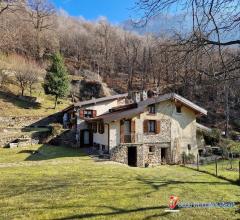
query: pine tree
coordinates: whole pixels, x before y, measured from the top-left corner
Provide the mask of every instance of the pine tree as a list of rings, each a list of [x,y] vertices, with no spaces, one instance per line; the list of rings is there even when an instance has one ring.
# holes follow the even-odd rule
[[[62,98],[68,95],[69,91],[70,84],[68,76],[68,73],[64,64],[64,62],[63,58],[60,53],[57,53],[53,55],[52,60],[52,64],[46,75],[44,85],[44,89],[46,94],[50,94],[55,96],[55,104],[54,108],[56,108],[58,98]]]

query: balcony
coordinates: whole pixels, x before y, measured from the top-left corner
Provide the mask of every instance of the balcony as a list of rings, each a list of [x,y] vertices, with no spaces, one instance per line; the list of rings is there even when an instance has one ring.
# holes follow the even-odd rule
[[[125,134],[121,135],[120,140],[120,141],[122,144],[125,143],[143,143],[143,134],[139,133],[132,133],[128,134]]]

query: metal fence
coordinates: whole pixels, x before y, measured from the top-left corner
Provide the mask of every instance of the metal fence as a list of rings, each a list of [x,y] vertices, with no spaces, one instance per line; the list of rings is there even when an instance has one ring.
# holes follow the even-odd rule
[[[214,155],[207,157],[201,157],[198,155],[195,161],[188,161],[187,158],[183,158],[183,166],[193,169],[198,170],[196,171],[207,173],[226,180],[240,184],[240,157],[236,157],[232,155],[228,157],[224,157],[216,155]]]

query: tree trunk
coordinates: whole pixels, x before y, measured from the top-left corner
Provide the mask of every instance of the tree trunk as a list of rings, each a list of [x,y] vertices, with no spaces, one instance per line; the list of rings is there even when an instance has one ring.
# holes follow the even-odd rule
[[[226,81],[224,86],[225,94],[225,103],[224,101],[225,107],[225,121],[226,119],[225,124],[225,135],[227,139],[229,136],[229,119],[230,115],[229,102],[229,87],[227,82]]]
[[[55,96],[55,100],[54,109],[56,109],[57,104],[58,96]]]
[[[21,91],[21,95],[24,96],[24,88],[22,86]]]
[[[32,98],[32,85],[29,85],[30,95]]]

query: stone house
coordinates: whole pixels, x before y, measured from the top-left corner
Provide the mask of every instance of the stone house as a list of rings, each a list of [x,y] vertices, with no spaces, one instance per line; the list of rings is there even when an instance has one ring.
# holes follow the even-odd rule
[[[197,131],[197,127],[196,118],[202,115],[206,115],[207,111],[181,96],[174,93],[148,98],[136,103],[129,103],[127,99],[127,93],[115,99],[108,100],[111,104],[107,105],[104,100],[101,102],[82,103],[78,105],[77,113],[77,133],[80,139],[78,144],[82,147],[92,147],[98,150],[100,153],[109,155],[111,160],[127,164],[131,166],[146,167],[144,166],[156,165],[164,163],[176,163],[180,161],[183,152],[197,156],[198,152],[197,139],[196,135]],[[88,113],[87,110],[92,111]]]

